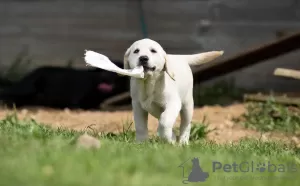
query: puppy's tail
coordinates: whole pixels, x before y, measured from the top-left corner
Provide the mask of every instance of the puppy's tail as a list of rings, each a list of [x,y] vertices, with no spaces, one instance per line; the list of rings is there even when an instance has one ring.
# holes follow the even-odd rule
[[[208,52],[205,52],[197,54],[189,55],[187,55],[187,60],[189,65],[199,65],[204,64],[213,60],[223,55],[224,51],[212,51]]]
[[[211,61],[223,55],[224,51],[211,51],[209,52],[205,52],[196,54],[186,55],[180,55],[168,54],[169,58],[178,61],[184,61],[188,63],[190,65],[201,65]]]

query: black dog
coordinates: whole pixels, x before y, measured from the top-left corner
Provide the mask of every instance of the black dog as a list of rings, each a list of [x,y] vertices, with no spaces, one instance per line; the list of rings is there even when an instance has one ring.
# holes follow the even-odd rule
[[[14,103],[16,107],[33,106],[42,106],[54,108],[67,108],[74,109],[78,108],[83,109],[99,109],[99,104],[106,99],[110,97],[129,90],[129,78],[125,76],[121,76],[115,73],[96,68],[89,70],[65,68],[61,67],[42,67],[33,71],[20,80],[4,90],[0,94],[0,100],[6,105],[11,107]],[[114,63],[122,69],[122,63]]]

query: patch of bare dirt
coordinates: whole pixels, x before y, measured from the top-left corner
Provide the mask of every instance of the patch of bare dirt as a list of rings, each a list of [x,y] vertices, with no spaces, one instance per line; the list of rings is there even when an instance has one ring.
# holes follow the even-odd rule
[[[75,111],[66,109],[64,110],[57,110],[38,108],[28,108],[26,109],[17,110],[17,113],[20,118],[30,117],[39,122],[56,127],[65,127],[79,130],[83,130],[92,125],[93,128],[103,132],[120,132],[123,130],[123,126],[133,121],[132,111],[103,112],[97,111]],[[246,110],[243,104],[234,104],[226,107],[218,106],[207,106],[200,108],[195,108],[193,119],[194,122],[201,122],[205,116],[207,118],[209,129],[215,129],[207,135],[207,139],[220,143],[236,142],[243,138],[260,138],[263,140],[275,139],[283,141],[290,141],[292,138],[279,133],[268,133],[262,134],[254,130],[246,129],[240,125],[236,124],[231,121],[232,117],[237,117],[243,114]],[[157,126],[158,124],[156,119],[149,115],[149,129],[151,134],[156,133]],[[13,112],[14,110],[0,109],[0,118],[3,119],[8,114]],[[180,118],[178,118],[175,126],[179,126]]]

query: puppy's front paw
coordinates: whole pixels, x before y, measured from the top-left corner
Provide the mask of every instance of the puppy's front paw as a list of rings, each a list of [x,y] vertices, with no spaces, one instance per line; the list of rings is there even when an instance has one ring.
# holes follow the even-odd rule
[[[189,145],[189,141],[187,140],[180,140],[179,142],[179,146],[188,146]]]

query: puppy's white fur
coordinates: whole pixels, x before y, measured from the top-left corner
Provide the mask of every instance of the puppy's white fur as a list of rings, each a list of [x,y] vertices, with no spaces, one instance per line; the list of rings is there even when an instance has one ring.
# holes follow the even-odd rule
[[[160,137],[167,139],[168,142],[173,143],[176,141],[176,137],[173,132],[173,127],[179,114],[181,118],[180,128],[179,143],[184,144],[188,144],[189,140],[194,105],[193,96],[193,77],[190,65],[197,65],[205,63],[214,59],[222,55],[223,51],[215,51],[189,55],[175,55],[167,54],[161,46],[160,44],[150,39],[143,39],[135,42],[126,50],[124,57],[124,69],[133,69],[139,65],[139,56],[146,56],[149,58],[148,65],[150,68],[155,67],[155,71],[145,71],[145,79],[130,78],[130,92],[132,100],[133,113],[136,132],[136,140],[140,142],[146,140],[148,137],[148,113],[149,113],[160,121],[159,122],[158,133]]]

